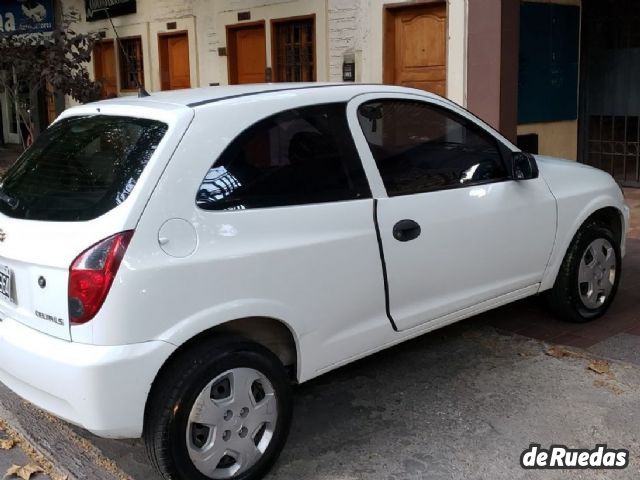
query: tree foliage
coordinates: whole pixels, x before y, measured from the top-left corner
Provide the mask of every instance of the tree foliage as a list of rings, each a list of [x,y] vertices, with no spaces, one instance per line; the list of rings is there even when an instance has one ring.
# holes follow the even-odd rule
[[[0,35],[0,88],[8,93],[9,99],[17,104],[21,122],[26,126],[29,132],[33,135],[33,126],[29,117],[39,92],[49,89],[69,96],[79,102],[84,103],[98,99],[101,86],[90,79],[86,66],[90,60],[93,47],[98,38],[95,34],[77,33],[71,26],[80,18],[77,10],[71,9],[66,11],[61,23],[50,33],[27,34],[13,33]]]

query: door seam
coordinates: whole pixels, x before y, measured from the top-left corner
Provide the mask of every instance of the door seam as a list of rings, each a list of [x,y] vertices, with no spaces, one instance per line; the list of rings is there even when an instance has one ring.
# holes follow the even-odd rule
[[[396,324],[391,314],[390,307],[390,303],[389,288],[386,264],[380,230],[377,216],[378,212],[378,199],[374,198],[373,207],[373,217],[377,241],[379,249],[379,254],[382,268],[385,299],[385,306],[387,318],[390,322],[392,327],[395,332],[399,332]]]

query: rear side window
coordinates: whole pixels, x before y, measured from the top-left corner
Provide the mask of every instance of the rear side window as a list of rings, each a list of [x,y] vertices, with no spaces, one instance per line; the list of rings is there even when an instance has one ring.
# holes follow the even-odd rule
[[[207,173],[197,193],[196,202],[199,207],[208,210],[232,210],[296,205],[338,201],[370,197],[370,192],[362,166],[346,120],[345,103],[318,105],[285,111],[260,121],[240,134],[225,150]]]
[[[35,220],[58,221],[81,221],[93,219],[107,212],[126,200],[166,131],[168,125],[154,120],[115,116],[96,115],[92,116],[69,117],[61,120],[50,127],[7,173],[0,186],[0,211],[10,217]]]

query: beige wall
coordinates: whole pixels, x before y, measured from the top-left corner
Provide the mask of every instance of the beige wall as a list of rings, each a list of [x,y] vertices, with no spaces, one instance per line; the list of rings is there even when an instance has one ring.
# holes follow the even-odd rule
[[[264,20],[266,29],[266,50],[267,66],[272,66],[270,19],[312,14],[316,14],[316,44],[317,80],[328,81],[327,0],[138,0],[136,14],[112,18],[120,37],[137,36],[142,37],[145,86],[148,91],[160,91],[160,80],[158,34],[168,32],[166,23],[173,22],[177,23],[175,31],[187,31],[189,38],[191,87],[206,86],[215,83],[228,84],[227,57],[218,55],[218,48],[226,46],[226,25],[244,23],[237,20],[238,12],[250,11],[251,17],[250,22]],[[94,22],[81,22],[73,27],[79,32],[104,32],[106,39],[116,38],[112,28],[106,19]],[[81,12],[81,18],[85,19],[84,0],[63,0],[63,9],[73,7]],[[93,77],[93,66],[90,62],[88,70]],[[133,94],[122,91],[122,95]]]
[[[538,134],[539,148],[539,154],[553,156],[573,160],[577,160],[578,128],[577,120],[520,125],[518,127],[518,135],[529,134],[533,133]]]
[[[195,12],[197,16],[197,23],[201,38],[199,46],[201,54],[202,86],[212,83],[228,84],[227,56],[219,57],[216,49],[226,46],[226,25],[233,25],[264,20],[266,35],[266,63],[268,67],[273,65],[271,47],[272,34],[269,22],[273,19],[315,14],[316,52],[316,76],[318,81],[328,81],[327,20],[327,0],[282,0],[278,1],[252,0],[218,0],[214,2],[207,0],[198,0]],[[249,11],[252,18],[246,22],[238,22],[237,13]]]
[[[191,82],[193,87],[228,83],[227,57],[218,55],[218,49],[226,46],[226,25],[238,24],[237,12],[250,12],[251,18],[248,22],[265,20],[267,49],[267,67],[272,65],[270,20],[280,18],[316,14],[316,72],[318,81],[341,81],[344,54],[354,55],[356,62],[356,81],[381,84],[383,71],[383,8],[386,3],[414,3],[400,0],[138,0],[136,14],[113,18],[114,23],[121,37],[138,35],[142,38],[144,61],[145,85],[148,91],[160,90],[158,34],[166,32],[167,22],[177,22],[177,30],[186,30],[189,35]],[[448,11],[447,96],[464,106],[466,101],[467,0],[447,0]],[[104,32],[107,38],[115,38],[107,20],[93,22],[82,22],[75,27],[80,32]],[[75,7],[84,15],[84,0],[62,0],[64,8]],[[93,76],[93,66],[89,64],[89,71]]]

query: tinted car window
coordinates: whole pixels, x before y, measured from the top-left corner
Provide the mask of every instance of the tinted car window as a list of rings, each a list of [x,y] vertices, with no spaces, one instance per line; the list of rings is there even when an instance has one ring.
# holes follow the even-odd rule
[[[405,195],[506,179],[507,175],[497,142],[494,138],[469,121],[443,108],[436,107],[423,102],[406,100],[382,100],[365,103],[359,107],[358,116],[360,124],[376,162],[389,196]]]
[[[112,209],[126,200],[167,129],[166,124],[151,120],[137,118],[96,115],[65,118],[54,124],[42,134],[30,149],[26,151],[8,172],[0,185],[0,211],[8,216],[25,219],[56,221],[81,221],[95,218]]]
[[[344,104],[326,104],[289,110],[262,120],[240,134],[225,150],[207,173],[198,191],[196,201],[201,208],[211,210],[246,209],[328,202],[371,197],[364,172],[347,123]]]

